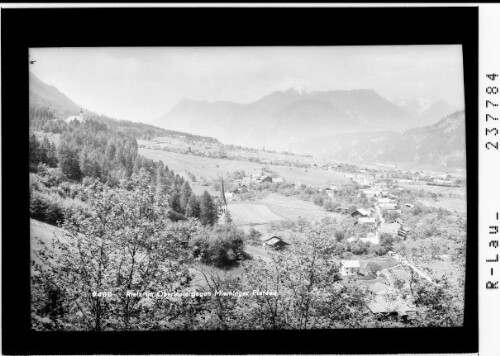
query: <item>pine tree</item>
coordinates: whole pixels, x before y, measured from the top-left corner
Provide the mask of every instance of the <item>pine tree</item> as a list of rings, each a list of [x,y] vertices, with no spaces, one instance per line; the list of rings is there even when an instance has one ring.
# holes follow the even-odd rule
[[[198,199],[195,194],[191,194],[186,207],[186,215],[187,217],[200,218],[201,209],[200,205],[200,201]]]
[[[190,186],[188,181],[186,180],[182,186],[180,194],[180,203],[182,211],[185,212],[187,208],[189,200],[192,194],[192,190]]]
[[[208,192],[205,190],[201,197],[200,206],[201,211],[200,212],[200,219],[203,225],[214,225],[218,217],[217,210],[212,198]]]
[[[180,197],[179,193],[176,192],[172,194],[170,201],[170,208],[174,211],[178,213],[182,214],[182,211],[180,203]]]
[[[79,158],[78,151],[70,146],[67,142],[61,142],[58,152],[60,166],[62,171],[69,179],[80,180],[82,177],[82,173],[80,169],[79,162]]]
[[[221,180],[221,187],[219,203],[222,206],[227,206],[227,202],[225,196],[224,183],[222,179]]]
[[[50,167],[57,167],[58,162],[56,152],[56,147],[54,143],[51,143],[49,148],[48,155],[48,162],[47,162]]]
[[[48,153],[50,149],[50,141],[46,138],[48,137],[43,137],[45,138],[41,141],[40,148],[40,161],[43,163],[48,164],[49,160]]]
[[[156,185],[164,183],[163,182],[163,172],[164,170],[163,163],[161,160],[157,165],[156,173],[155,182]]]
[[[39,153],[40,149],[40,145],[35,135],[33,133],[30,137],[29,144],[29,161],[30,165],[34,166],[38,165],[40,158],[39,160],[40,155]]]

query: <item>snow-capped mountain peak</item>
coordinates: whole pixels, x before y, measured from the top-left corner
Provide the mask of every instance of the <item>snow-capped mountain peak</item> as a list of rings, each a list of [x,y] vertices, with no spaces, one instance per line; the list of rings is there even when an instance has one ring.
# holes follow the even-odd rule
[[[295,92],[302,95],[305,94],[309,94],[313,92],[314,91],[304,86],[293,86],[288,89],[288,91],[290,91]]]

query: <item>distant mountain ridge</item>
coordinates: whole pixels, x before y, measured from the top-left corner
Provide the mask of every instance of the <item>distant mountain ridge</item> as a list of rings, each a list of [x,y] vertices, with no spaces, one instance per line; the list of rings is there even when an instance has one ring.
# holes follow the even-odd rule
[[[217,140],[209,137],[205,137],[194,135],[187,133],[168,130],[144,123],[125,120],[120,120],[96,113],[81,107],[55,87],[47,84],[42,81],[31,72],[29,74],[29,95],[30,105],[37,106],[47,107],[55,111],[57,117],[66,120],[74,118],[83,121],[83,119],[90,119],[107,124],[124,132],[128,133],[137,138],[140,137],[145,138],[172,135],[186,135],[192,139],[210,142],[217,142]],[[80,111],[83,111],[83,115],[80,119]]]
[[[374,91],[369,89],[320,91],[303,88],[291,88],[287,90],[273,92],[251,103],[243,104],[224,101],[213,102],[184,99],[169,112],[154,122],[159,126],[218,138],[224,142],[256,147],[263,146],[275,149],[288,149],[291,143],[329,134],[333,135],[352,132],[389,130],[394,131],[403,131],[437,121],[442,116],[441,112],[451,113],[447,108],[430,106],[423,112],[412,111],[403,105],[394,103],[384,98]]]
[[[395,99],[395,103],[404,110],[406,111],[416,118],[420,124],[420,126],[424,126],[433,124],[443,117],[449,114],[464,109],[446,102],[443,100],[433,101],[426,97],[419,97],[411,100]]]
[[[167,125],[168,129],[161,129],[151,125],[110,118],[84,109],[84,116],[104,122],[132,134],[136,137],[187,134],[194,138],[212,142],[221,142],[253,147],[258,145],[300,153],[306,153],[342,161],[392,163],[404,162],[413,164],[463,168],[465,164],[465,115],[463,110],[446,115],[432,125],[396,131],[397,127],[412,126],[421,122],[401,107],[402,103],[395,105],[371,90],[335,91],[315,91],[302,88],[272,93],[250,104],[200,101],[184,99],[166,115],[167,121],[172,119],[172,125]],[[62,119],[80,113],[81,107],[53,86],[47,85],[30,72],[30,104],[45,106],[57,111]],[[447,103],[423,101],[414,108],[420,114],[434,110],[436,114],[443,110],[448,110]]]
[[[391,163],[410,163],[421,166],[425,165],[444,168],[465,168],[466,160],[465,135],[465,112],[462,110],[446,116],[433,125],[413,129],[400,133],[387,131],[379,132],[369,132],[326,136],[298,144],[296,148],[306,152],[315,152],[321,156],[345,161]]]

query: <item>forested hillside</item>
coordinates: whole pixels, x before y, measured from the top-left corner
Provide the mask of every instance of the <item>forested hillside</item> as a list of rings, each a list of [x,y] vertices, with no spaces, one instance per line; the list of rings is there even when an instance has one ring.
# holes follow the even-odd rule
[[[465,111],[458,111],[444,117],[433,125],[413,129],[400,133],[391,131],[355,133],[321,137],[303,142],[297,145],[305,152],[316,152],[323,156],[345,161],[360,162],[406,163],[415,166],[427,165],[441,169],[460,168],[465,168]]]
[[[165,129],[142,123],[116,119],[88,110],[79,105],[69,98],[55,87],[47,84],[42,81],[33,74],[31,72],[29,76],[30,80],[29,90],[30,100],[30,127],[34,130],[42,129],[46,131],[61,133],[64,125],[56,119],[64,120],[68,117],[82,112],[84,117],[107,125],[124,133],[131,135],[136,138],[149,138],[159,136],[185,136],[192,140],[211,142],[218,142],[215,139],[172,130]]]
[[[139,155],[137,143],[134,134],[139,135],[149,134],[148,126],[131,125],[129,130],[120,125],[107,124],[102,120],[96,120],[92,117],[86,119],[82,122],[75,120],[69,122],[59,119],[57,113],[47,107],[31,106],[30,111],[30,166],[31,178],[30,189],[32,194],[31,205],[31,216],[53,224],[63,220],[66,213],[71,213],[73,208],[84,206],[85,198],[80,195],[82,187],[99,183],[114,188],[141,172],[147,176],[149,181],[165,199],[172,199],[172,209],[169,213],[169,217],[174,220],[185,219],[187,203],[192,194],[189,184],[185,179],[174,172],[161,162],[154,162]],[[210,211],[202,211],[209,215],[216,215],[212,197],[208,195]],[[192,197],[191,205],[197,206],[203,197]],[[190,214],[198,218],[201,212],[196,209]],[[216,221],[212,217],[206,220],[206,224],[212,224]]]

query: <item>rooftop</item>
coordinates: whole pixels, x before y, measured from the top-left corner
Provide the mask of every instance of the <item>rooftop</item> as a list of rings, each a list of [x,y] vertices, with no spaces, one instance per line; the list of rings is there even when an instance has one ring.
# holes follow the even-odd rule
[[[391,295],[387,294],[377,294],[371,301],[367,303],[368,308],[374,313],[387,313],[396,312],[400,315],[405,315],[409,312],[416,312],[416,307],[412,302],[405,300],[396,294]]]
[[[355,210],[365,216],[369,215],[370,213],[371,212],[367,210],[362,208],[358,208],[360,209]]]
[[[341,260],[341,262],[342,266],[350,268],[359,268],[360,266],[359,260]]]
[[[401,226],[399,223],[382,223],[379,228],[379,233],[397,234]]]

